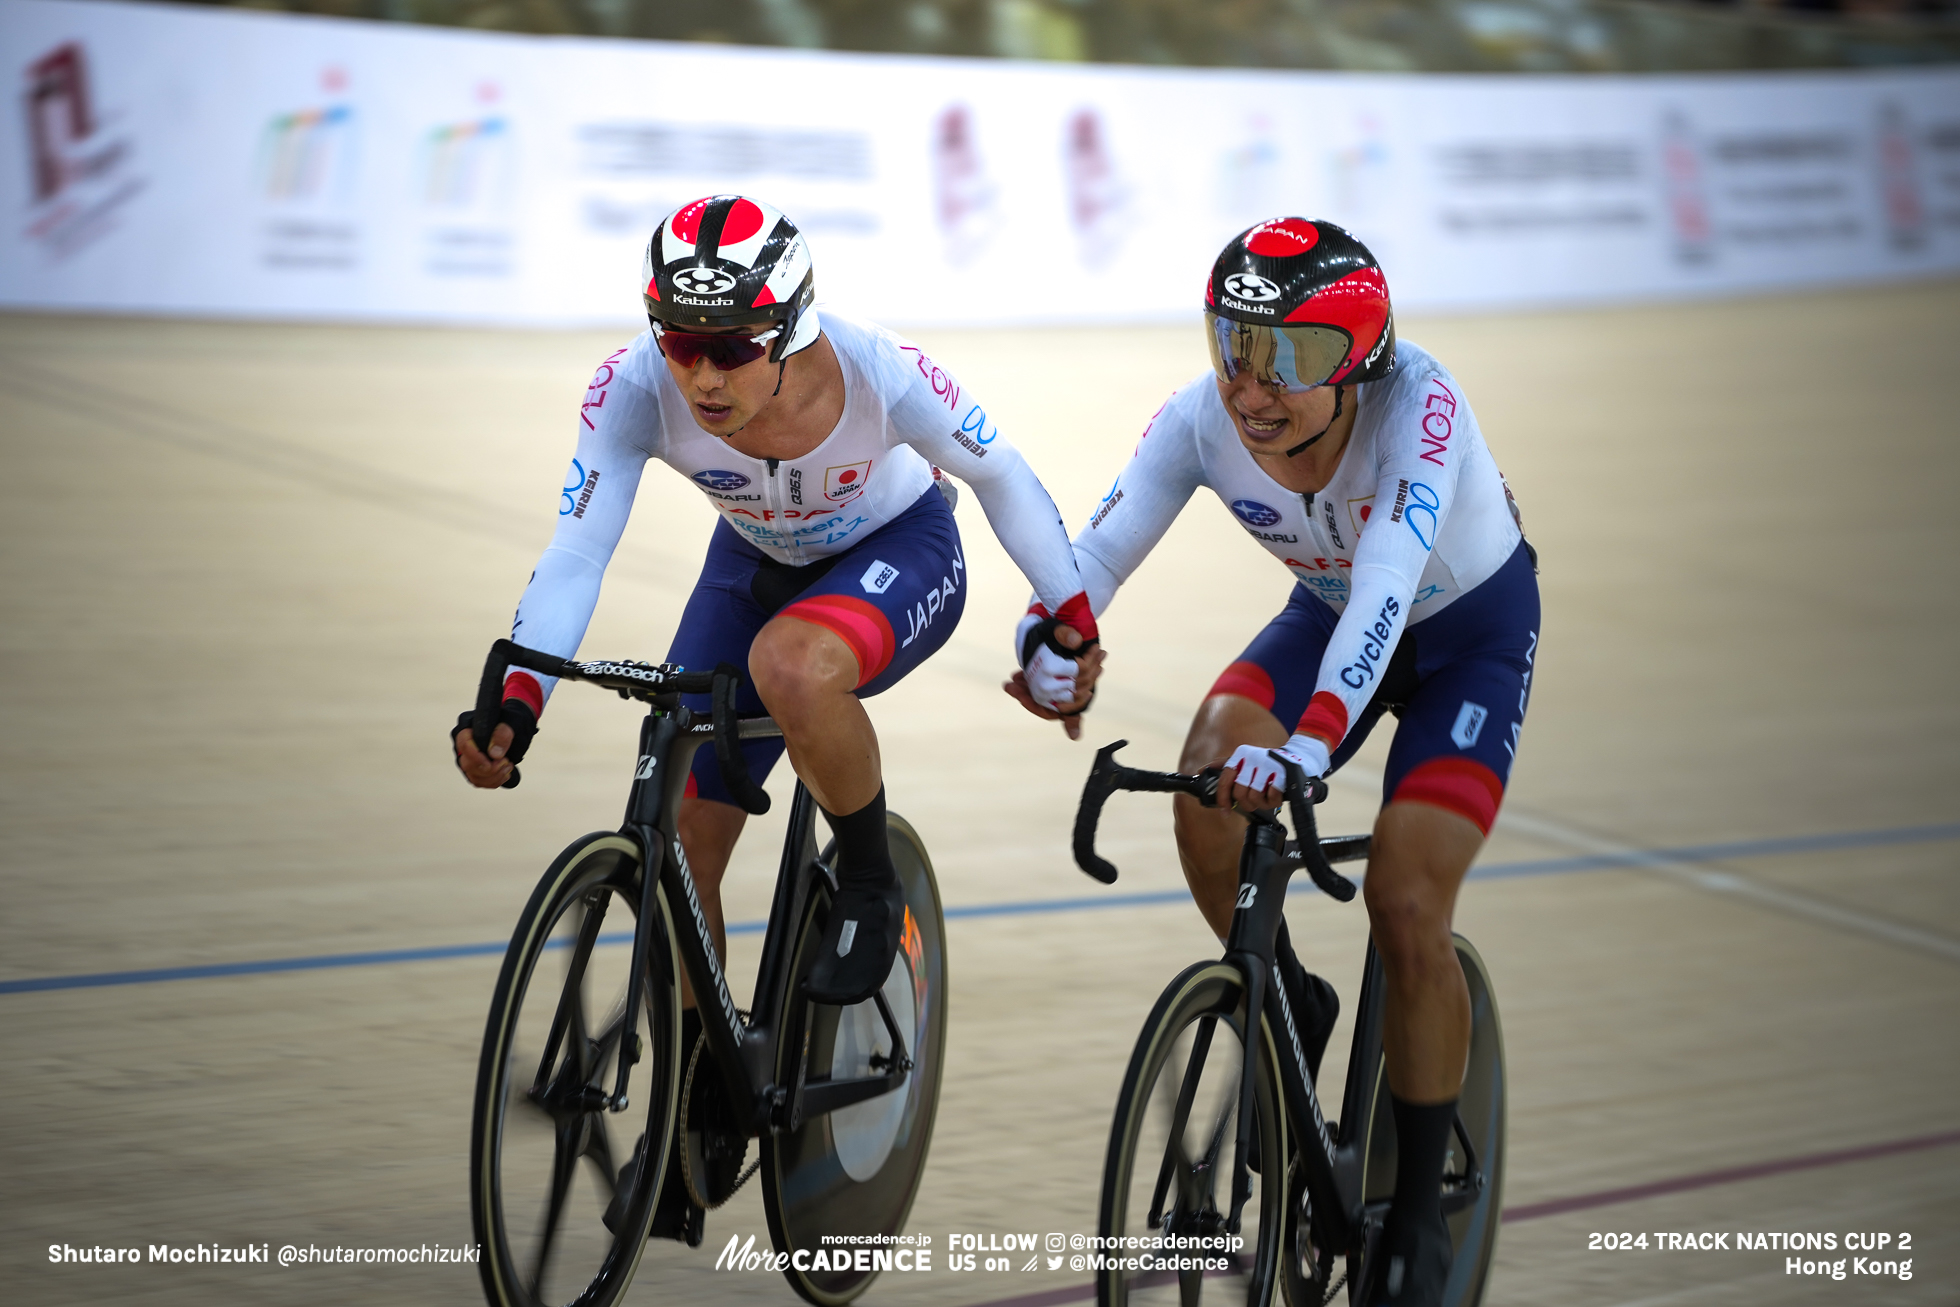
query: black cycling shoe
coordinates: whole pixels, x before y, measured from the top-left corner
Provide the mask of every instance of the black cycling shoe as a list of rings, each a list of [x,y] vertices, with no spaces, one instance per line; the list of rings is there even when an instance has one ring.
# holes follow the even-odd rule
[[[863,1002],[881,989],[890,973],[898,950],[905,908],[903,893],[894,876],[888,887],[881,890],[850,886],[840,887],[831,906],[818,954],[803,987],[808,997],[817,1002],[842,1006]]]
[[[684,1242],[691,1247],[700,1247],[705,1231],[705,1210],[693,1202],[680,1173],[681,1169],[676,1157],[668,1168],[647,1238],[666,1238]],[[626,1196],[632,1190],[643,1155],[644,1141],[643,1135],[630,1158],[621,1168],[612,1198],[601,1218],[608,1230],[618,1235]]]
[[[1453,1258],[1449,1231],[1440,1213],[1407,1232],[1398,1232],[1396,1215],[1391,1208],[1388,1224],[1366,1270],[1359,1300],[1361,1307],[1441,1307]]]

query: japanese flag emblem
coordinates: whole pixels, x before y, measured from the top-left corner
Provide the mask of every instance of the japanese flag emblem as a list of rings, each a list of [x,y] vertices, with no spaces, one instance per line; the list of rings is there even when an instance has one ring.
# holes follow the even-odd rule
[[[863,491],[872,462],[868,461],[827,468],[824,493],[827,500],[833,503],[844,503]]]

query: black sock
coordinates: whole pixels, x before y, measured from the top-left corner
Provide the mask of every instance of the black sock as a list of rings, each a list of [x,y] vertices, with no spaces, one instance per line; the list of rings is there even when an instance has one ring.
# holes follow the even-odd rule
[[[1397,1166],[1393,1215],[1402,1230],[1415,1231],[1434,1224],[1441,1219],[1440,1189],[1445,1155],[1452,1136],[1457,1104],[1454,1099],[1438,1104],[1413,1104],[1391,1094],[1392,1108],[1397,1135]]]
[[[851,888],[880,891],[896,883],[896,872],[889,853],[885,793],[882,786],[871,801],[855,812],[840,816],[823,808],[824,815],[836,836],[838,851],[836,870],[840,889]]]

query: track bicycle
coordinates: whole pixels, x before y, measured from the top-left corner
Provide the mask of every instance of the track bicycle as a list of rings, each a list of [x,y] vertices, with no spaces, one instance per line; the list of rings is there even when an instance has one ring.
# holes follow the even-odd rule
[[[1339,1121],[1325,1119],[1291,1005],[1273,959],[1289,878],[1303,866],[1319,889],[1341,903],[1353,900],[1356,886],[1330,864],[1367,858],[1372,836],[1319,837],[1313,812],[1327,788],[1288,763],[1286,803],[1296,840],[1269,811],[1251,813],[1241,856],[1239,895],[1223,958],[1190,965],[1161,994],[1143,1027],[1122,1083],[1106,1157],[1098,1224],[1105,1260],[1097,1267],[1098,1302],[1105,1307],[1170,1301],[1189,1307],[1204,1301],[1325,1307],[1345,1282],[1352,1302],[1374,1253],[1394,1190],[1396,1140],[1382,1047],[1385,973],[1371,940],[1366,953]],[[1477,950],[1459,934],[1454,940],[1471,998],[1470,1051],[1442,1183],[1442,1204],[1454,1250],[1445,1307],[1475,1307],[1483,1298],[1495,1249],[1505,1155],[1506,1089],[1502,1032],[1490,977]],[[1074,831],[1075,860],[1092,877],[1111,884],[1118,870],[1094,851],[1095,829],[1105,800],[1117,790],[1184,793],[1211,807],[1217,798],[1218,768],[1193,775],[1140,771],[1116,763],[1121,740],[1099,751],[1082,795]]]
[[[897,814],[889,816],[889,845],[907,903],[900,953],[881,993],[851,1008],[817,1004],[802,995],[834,891],[833,848],[816,849],[814,798],[797,783],[750,1010],[736,1007],[677,832],[679,807],[696,749],[711,743],[730,791],[749,813],[766,812],[770,799],[747,774],[740,742],[781,735],[768,718],[737,719],[733,700],[741,675],[728,664],[709,672],[635,662],[573,662],[498,640],[483,671],[472,726],[480,748],[487,743],[509,667],[596,685],[647,705],[623,826],[578,838],[551,864],[520,916],[493,993],[476,1084],[470,1157],[472,1221],[491,1307],[608,1307],[622,1296],[645,1250],[669,1168],[680,1167],[690,1203],[678,1228],[660,1232],[699,1246],[702,1210],[716,1207],[759,1170],[770,1237],[796,1293],[818,1307],[838,1307],[862,1294],[891,1256],[858,1270],[856,1258],[815,1257],[827,1244],[870,1245],[901,1230],[917,1191],[933,1126],[943,1067],[947,987],[944,921],[931,863],[917,832]],[[718,1069],[727,1094],[716,1121],[688,1120],[695,1078]],[[682,974],[698,999],[703,1033],[692,1049],[680,1047]],[[681,703],[682,694],[710,695],[706,719]],[[759,1159],[743,1168],[750,1138],[760,1138]]]

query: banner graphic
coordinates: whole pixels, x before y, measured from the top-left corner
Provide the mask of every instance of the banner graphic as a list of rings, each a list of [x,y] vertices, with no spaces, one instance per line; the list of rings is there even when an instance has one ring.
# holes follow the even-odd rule
[[[1377,252],[1405,308],[1477,308],[1694,296],[1905,278],[1960,270],[1960,69],[1672,76],[1424,76],[1039,64],[526,36],[93,0],[7,0],[0,34],[0,247],[0,305],[49,309],[553,325],[635,323],[642,247],[662,214],[697,195],[741,189],[771,200],[804,227],[817,260],[820,299],[892,323],[938,326],[1188,318],[1216,249],[1251,222],[1291,212],[1346,224]]]

